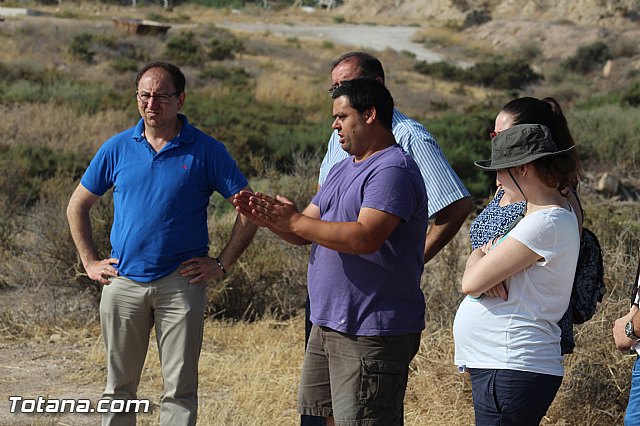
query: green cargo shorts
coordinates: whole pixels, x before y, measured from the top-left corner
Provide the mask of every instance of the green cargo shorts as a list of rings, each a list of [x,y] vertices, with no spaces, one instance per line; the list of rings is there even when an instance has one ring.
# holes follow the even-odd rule
[[[313,325],[304,359],[298,399],[299,414],[326,417],[333,415],[336,425],[383,425],[387,426],[403,424],[403,402],[407,384],[409,364],[419,349],[421,333],[393,336],[356,336],[338,332],[328,328]]]

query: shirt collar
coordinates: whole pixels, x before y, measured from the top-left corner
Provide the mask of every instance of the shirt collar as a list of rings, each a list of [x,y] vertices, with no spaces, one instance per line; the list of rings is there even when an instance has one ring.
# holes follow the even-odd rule
[[[173,138],[171,142],[176,145],[185,144],[190,144],[195,142],[195,130],[189,123],[186,116],[182,114],[178,114],[178,119],[182,120],[182,127],[179,132],[177,136]],[[144,120],[141,118],[135,127],[133,133],[133,140],[137,142],[141,142],[145,140],[144,133]]]

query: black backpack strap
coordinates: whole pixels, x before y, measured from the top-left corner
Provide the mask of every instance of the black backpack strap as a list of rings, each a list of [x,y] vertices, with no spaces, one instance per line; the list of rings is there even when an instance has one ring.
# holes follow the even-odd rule
[[[577,188],[572,188],[571,191],[574,196],[576,200],[580,210],[580,214],[582,219],[582,225],[584,228],[585,214],[585,213],[579,197],[577,192]]]
[[[640,257],[639,260],[638,267],[635,279],[632,285],[632,293],[630,303],[632,307],[636,302],[636,296],[638,293],[638,287],[640,283],[639,281],[640,277]]]

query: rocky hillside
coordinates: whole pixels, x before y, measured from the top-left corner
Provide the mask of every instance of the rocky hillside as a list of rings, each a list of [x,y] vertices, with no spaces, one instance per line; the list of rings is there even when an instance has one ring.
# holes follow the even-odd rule
[[[425,20],[462,20],[473,11],[488,11],[493,19],[512,19],[542,21],[568,21],[581,25],[604,24],[608,26],[630,25],[640,25],[640,0],[380,0],[373,2],[369,0],[345,0],[341,10],[345,15],[353,15],[373,17],[384,16],[395,18],[406,19],[413,23]]]
[[[345,0],[336,12],[350,20],[402,25],[419,25],[426,31],[432,27],[444,26],[465,27],[464,31],[459,33],[458,44],[479,44],[497,53],[519,48],[526,45],[536,45],[540,52],[536,60],[551,63],[564,60],[575,53],[577,47],[601,41],[607,44],[614,52],[616,59],[613,64],[614,74],[610,80],[626,85],[630,69],[636,74],[640,69],[640,59],[637,48],[640,37],[640,0],[375,0]],[[456,45],[449,45],[449,57]]]

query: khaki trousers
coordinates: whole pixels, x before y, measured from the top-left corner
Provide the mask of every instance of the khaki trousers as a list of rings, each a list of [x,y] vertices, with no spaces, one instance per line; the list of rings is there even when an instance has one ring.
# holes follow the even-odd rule
[[[138,282],[122,277],[113,278],[111,283],[103,287],[100,308],[101,327],[107,356],[107,382],[102,399],[137,399],[137,390],[148,347],[151,328],[155,326],[158,349],[164,383],[164,393],[161,400],[160,424],[170,426],[195,425],[197,413],[198,362],[201,349],[204,323],[204,309],[206,296],[204,284],[192,285],[176,271],[170,275],[149,283]],[[102,424],[112,426],[136,425],[136,413],[103,413]]]

